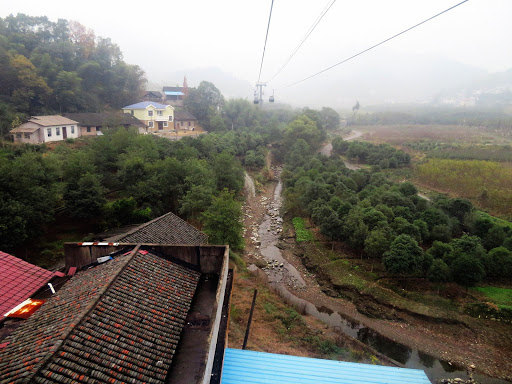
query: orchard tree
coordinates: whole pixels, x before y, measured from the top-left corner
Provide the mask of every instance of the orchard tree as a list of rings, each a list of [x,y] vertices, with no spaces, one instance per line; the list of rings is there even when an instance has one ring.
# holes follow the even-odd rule
[[[480,282],[484,278],[485,274],[485,270],[481,262],[475,257],[471,255],[462,255],[453,261],[451,265],[451,271],[454,281],[459,284],[467,288],[475,285]]]
[[[432,282],[437,284],[437,294],[439,295],[440,284],[449,280],[450,276],[450,269],[446,263],[442,259],[438,258],[433,261],[432,264],[428,270],[427,275],[427,279]]]
[[[385,252],[389,250],[391,243],[390,236],[387,230],[379,229],[375,229],[370,232],[369,236],[365,239],[364,244],[364,248],[365,252],[369,257],[374,258],[381,258]]]
[[[411,236],[403,234],[395,238],[391,245],[389,250],[383,256],[383,263],[386,271],[398,275],[405,275],[412,274],[419,271],[421,269],[421,265],[423,258],[423,251],[419,246],[416,240],[414,240]]]

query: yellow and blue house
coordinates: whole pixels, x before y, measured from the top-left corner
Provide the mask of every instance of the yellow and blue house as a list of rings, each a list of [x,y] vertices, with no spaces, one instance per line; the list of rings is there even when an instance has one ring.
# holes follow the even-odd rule
[[[174,112],[175,108],[171,105],[163,104],[151,101],[145,101],[124,107],[122,109],[124,113],[128,113],[144,123],[145,127],[145,132],[149,132],[156,133],[174,130]]]

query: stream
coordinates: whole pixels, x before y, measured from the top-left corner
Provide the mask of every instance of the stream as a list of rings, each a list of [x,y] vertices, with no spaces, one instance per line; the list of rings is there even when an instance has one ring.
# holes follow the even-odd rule
[[[282,229],[283,220],[280,216],[282,184],[279,175],[280,170],[276,169],[276,176],[279,180],[274,192],[272,200],[262,197],[260,203],[267,209],[264,218],[258,229],[259,250],[268,265],[262,268],[267,275],[269,283],[280,295],[283,299],[303,313],[313,316],[338,331],[346,334],[370,346],[384,355],[402,364],[406,367],[424,370],[428,377],[433,382],[438,379],[459,378],[467,379],[468,375],[463,367],[459,367],[418,350],[394,341],[382,335],[358,322],[346,319],[339,313],[325,306],[317,307],[313,304],[294,295],[288,288],[300,289],[306,285],[305,281],[295,267],[286,261],[277,245]],[[481,384],[505,384],[509,381],[492,378],[477,374],[472,375]],[[258,268],[252,264],[248,269],[253,270]]]

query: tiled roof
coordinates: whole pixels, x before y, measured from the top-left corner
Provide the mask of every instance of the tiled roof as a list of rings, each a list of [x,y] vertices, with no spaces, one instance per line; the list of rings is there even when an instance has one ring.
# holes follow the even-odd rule
[[[192,114],[187,111],[186,111],[180,110],[182,111],[175,111],[174,115],[174,119],[179,121],[182,120],[198,120]]]
[[[161,99],[162,95],[161,92],[157,91],[146,91],[146,92],[143,97],[151,96],[160,97]]]
[[[10,342],[0,353],[0,383],[69,383],[73,382],[100,383],[164,383],[199,279],[200,274],[150,253],[138,253],[119,257],[104,264],[77,274],[54,296],[50,299],[6,340]]]
[[[3,319],[3,315],[24,301],[46,284],[52,278],[54,273],[24,261],[16,257],[0,251],[0,320]]]
[[[144,101],[138,103],[123,107],[122,109],[145,109],[149,106],[152,106],[157,109],[164,109],[168,107],[173,108],[172,106],[155,102],[149,101]]]
[[[101,126],[99,127],[108,126],[126,125],[141,126],[145,125],[141,121],[130,114],[126,113],[116,112],[104,112],[102,113],[73,113],[65,114],[65,116],[69,118],[77,121],[79,125],[84,126]]]
[[[23,124],[11,130],[10,133],[32,133],[40,129],[42,127],[38,126],[35,127],[31,126],[26,127],[26,123]]]
[[[33,122],[42,126],[68,125],[78,124],[76,123],[78,122],[59,115],[48,115],[44,116],[32,116],[28,121]]]
[[[142,225],[134,229],[127,233],[106,239],[106,241],[125,243],[143,243],[166,244],[199,245],[208,243],[208,236],[174,214],[170,212]]]

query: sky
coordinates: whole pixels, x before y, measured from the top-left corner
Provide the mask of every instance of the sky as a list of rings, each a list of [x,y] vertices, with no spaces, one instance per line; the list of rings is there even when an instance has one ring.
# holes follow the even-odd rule
[[[35,16],[45,15],[55,21],[59,18],[77,21],[95,31],[96,35],[109,38],[121,48],[126,62],[139,65],[144,69],[150,81],[160,83],[174,81],[169,75],[197,68],[215,67],[253,85],[258,79],[267,26],[272,0],[173,0],[144,2],[138,1],[97,0],[77,1],[45,0],[3,1],[0,10],[0,16],[23,13]],[[274,77],[321,13],[332,0],[274,0],[267,45],[260,81],[270,81],[269,87],[299,93],[307,84],[288,86],[343,60],[462,1],[436,0],[336,0],[313,32],[286,67]],[[377,70],[382,62],[391,63],[406,60],[411,55],[426,61],[441,58],[490,72],[504,71],[512,68],[512,52],[510,48],[512,0],[470,0],[451,11],[359,57],[305,82],[311,85],[316,81],[328,82],[341,76],[372,76],[373,69]]]

